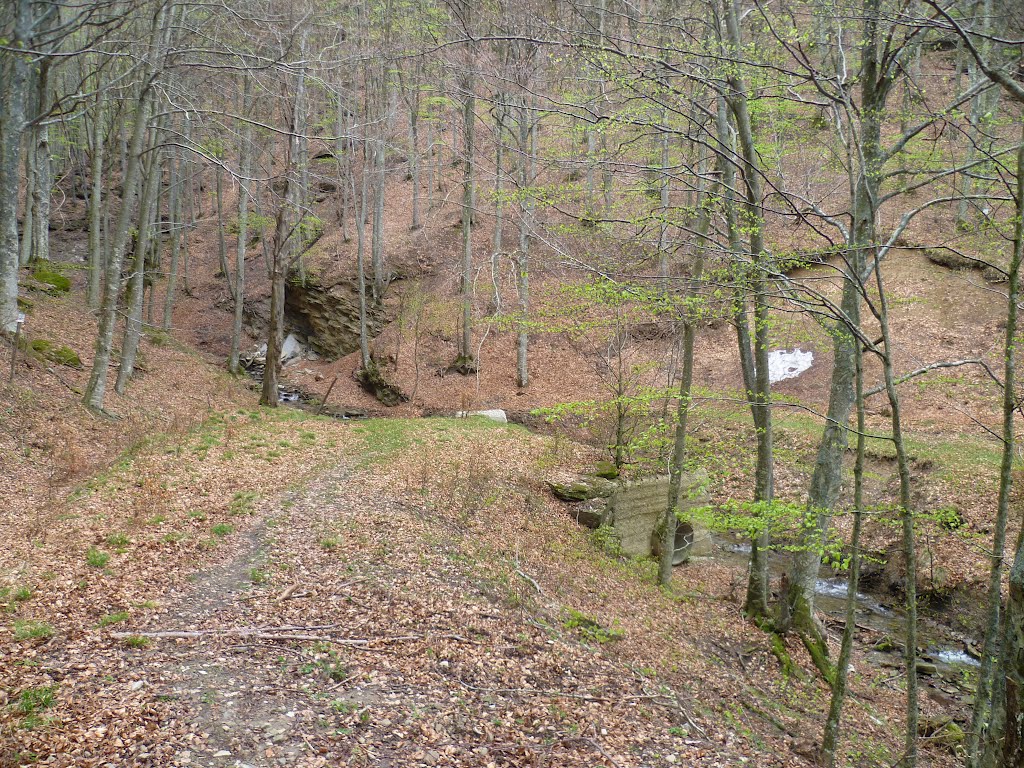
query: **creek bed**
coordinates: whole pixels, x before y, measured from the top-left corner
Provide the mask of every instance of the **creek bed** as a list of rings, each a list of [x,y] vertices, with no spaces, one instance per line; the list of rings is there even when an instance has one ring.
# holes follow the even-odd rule
[[[971,641],[943,622],[940,617],[927,616],[918,618],[919,675],[926,685],[939,690],[955,702],[968,703],[974,690],[967,682],[980,664]],[[855,619],[861,644],[867,647],[867,662],[875,666],[899,670],[903,665],[906,614],[902,605],[884,595],[871,595],[857,592]],[[817,611],[825,615],[827,625],[841,627],[845,625],[846,602],[849,589],[848,580],[824,568],[815,585]],[[715,539],[713,559],[744,571],[749,567],[750,545]],[[784,569],[784,559],[774,555],[768,560],[772,580],[780,579]]]

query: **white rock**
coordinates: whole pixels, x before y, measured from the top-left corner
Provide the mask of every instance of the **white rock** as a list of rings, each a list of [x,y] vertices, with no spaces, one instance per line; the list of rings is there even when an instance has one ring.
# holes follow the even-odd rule
[[[479,417],[483,417],[501,423],[508,423],[508,419],[505,411],[500,409],[487,409],[489,410],[469,411],[456,411],[456,418]]]
[[[289,334],[284,340],[282,345],[281,358],[282,364],[304,356],[305,349],[303,345],[294,334]]]
[[[796,378],[811,367],[813,360],[813,353],[809,351],[805,352],[799,349],[791,350],[778,350],[770,352],[768,356],[769,378],[770,382],[774,383],[788,379]]]

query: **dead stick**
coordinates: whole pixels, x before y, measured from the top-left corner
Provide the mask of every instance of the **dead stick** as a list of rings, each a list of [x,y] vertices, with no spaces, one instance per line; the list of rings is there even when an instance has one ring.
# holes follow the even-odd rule
[[[316,415],[320,415],[339,377],[335,376],[326,393],[317,408]]]

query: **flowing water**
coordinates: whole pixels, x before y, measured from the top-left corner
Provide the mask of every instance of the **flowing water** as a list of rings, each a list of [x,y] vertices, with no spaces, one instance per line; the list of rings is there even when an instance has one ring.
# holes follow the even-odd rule
[[[929,665],[935,666],[934,686],[949,694],[970,694],[969,688],[962,685],[966,673],[981,665],[969,640],[940,621],[930,617],[919,619],[918,634],[919,659],[924,663],[918,668],[931,672]],[[861,642],[871,646],[867,661],[878,666],[899,668],[903,661],[906,614],[897,597],[878,596],[857,592],[855,620]],[[849,584],[846,578],[824,570],[815,585],[817,610],[825,615],[827,625],[840,631],[844,625]],[[715,558],[745,571],[749,566],[750,544],[716,541]],[[781,577],[785,564],[780,556],[770,560],[771,575],[774,581]]]

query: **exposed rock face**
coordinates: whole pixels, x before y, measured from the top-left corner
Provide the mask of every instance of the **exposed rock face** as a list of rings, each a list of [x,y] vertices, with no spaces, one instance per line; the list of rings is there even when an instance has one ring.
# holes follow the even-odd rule
[[[572,510],[579,524],[593,528],[608,524],[614,528],[624,553],[630,556],[642,557],[657,553],[660,543],[657,533],[668,502],[669,477],[662,476],[627,482],[617,482],[587,474],[570,483],[547,482],[553,493],[563,500],[577,503]],[[709,497],[705,488],[709,477],[703,469],[692,473],[684,473],[682,479],[684,495],[676,537],[673,564],[678,565],[693,556],[708,556],[711,550],[710,533],[695,519],[686,520],[688,512],[709,503]]]
[[[318,354],[330,360],[337,359],[357,350],[359,346],[359,311],[358,290],[354,282],[341,281],[329,286],[320,285],[315,278],[308,278],[305,285],[293,276],[287,283],[285,295],[286,324],[308,338],[309,346]],[[368,333],[371,338],[379,334],[385,322],[384,311],[376,305],[367,296]]]

